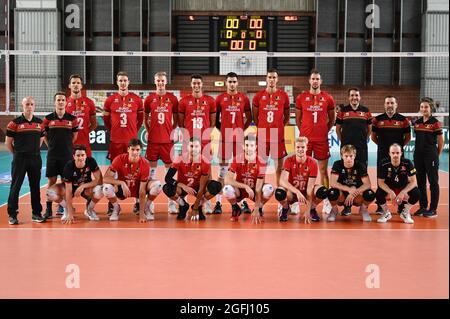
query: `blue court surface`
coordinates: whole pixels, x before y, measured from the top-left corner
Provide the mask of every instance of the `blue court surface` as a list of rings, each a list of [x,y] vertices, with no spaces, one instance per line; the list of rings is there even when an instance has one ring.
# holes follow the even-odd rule
[[[6,151],[0,151],[0,205],[6,204],[10,186],[12,155]],[[97,161],[100,166],[107,166],[110,162],[106,158],[106,151],[93,151],[93,156]],[[440,169],[445,172],[449,172],[449,153],[444,151],[440,159]],[[45,185],[47,182],[45,175],[45,167],[47,151],[42,151],[42,156],[43,166],[42,171],[41,186]],[[376,167],[376,153],[369,153],[369,167]],[[25,194],[29,192],[28,181],[26,176],[20,195]],[[339,153],[332,153],[329,162],[329,167],[331,167],[332,163],[339,158]],[[413,155],[412,153],[406,153],[406,157],[412,159]],[[162,162],[158,164],[162,166]]]

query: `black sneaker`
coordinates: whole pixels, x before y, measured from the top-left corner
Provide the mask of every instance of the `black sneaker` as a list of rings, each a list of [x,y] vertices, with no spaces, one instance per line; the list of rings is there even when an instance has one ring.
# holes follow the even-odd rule
[[[64,207],[63,207],[60,205],[59,204],[57,210],[56,215],[63,215],[64,213]]]
[[[8,221],[9,225],[18,225],[19,223],[17,216],[9,216]]]
[[[344,206],[344,207],[341,212],[341,214],[340,212],[341,216],[347,216],[351,215],[351,206]]]
[[[431,211],[427,211],[423,213],[423,216],[427,218],[434,218],[438,216],[436,210],[429,210]]]
[[[232,214],[231,221],[238,221],[238,219],[242,212],[241,209],[238,204],[234,204],[232,207]]]
[[[377,204],[377,208],[375,212],[377,215],[382,215],[384,214],[383,210],[381,206]]]
[[[317,222],[319,222],[321,219],[316,210],[317,209],[311,209],[310,212],[310,216],[312,221]]]
[[[140,204],[139,202],[135,202],[133,209],[133,213],[136,215],[140,214],[139,213],[140,208]]]
[[[184,220],[189,209],[189,206],[186,202],[184,205],[180,205],[179,208],[179,212],[176,219],[179,220]]]
[[[220,214],[222,213],[222,209],[221,204],[218,200],[215,205],[215,207],[213,211],[213,214]]]
[[[109,200],[108,203],[108,208],[107,215],[110,216],[111,216],[112,213],[114,208],[113,205]]]
[[[46,220],[45,218],[40,215],[34,214],[32,216],[32,222],[41,223],[45,222]]]
[[[418,217],[422,217],[424,216],[424,212],[425,213],[428,211],[424,208],[420,208],[412,215]]]
[[[247,214],[251,214],[251,211],[246,201],[244,200],[242,203],[242,213]]]
[[[401,214],[405,206],[405,203],[403,202],[399,205],[398,206],[397,213],[400,214]]]
[[[206,216],[204,215],[202,210],[202,206],[199,206],[198,211],[199,220],[206,220]]]
[[[43,217],[46,219],[51,219],[53,218],[52,207],[47,207],[45,213]]]
[[[279,221],[283,222],[287,222],[288,220],[288,216],[290,208],[283,208],[279,217]]]
[[[264,217],[264,213],[262,207],[259,208],[259,213],[260,217]]]

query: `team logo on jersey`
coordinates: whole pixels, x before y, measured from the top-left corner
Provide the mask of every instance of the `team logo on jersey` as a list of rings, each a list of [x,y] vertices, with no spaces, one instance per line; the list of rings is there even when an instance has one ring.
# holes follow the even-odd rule
[[[279,96],[275,96],[275,100],[277,101],[281,100],[281,97]]]
[[[305,101],[309,102],[307,101],[311,101],[310,97],[306,97],[305,100]]]
[[[25,125],[23,124],[18,127],[20,128],[25,128]]]
[[[207,105],[207,101],[203,100],[202,103],[202,105]]]
[[[394,122],[394,126],[398,126],[401,124],[399,122],[395,121]]]
[[[262,98],[260,99],[265,100],[268,98],[265,96],[266,95],[262,96]]]
[[[380,124],[382,127],[384,125],[384,121],[381,121]]]

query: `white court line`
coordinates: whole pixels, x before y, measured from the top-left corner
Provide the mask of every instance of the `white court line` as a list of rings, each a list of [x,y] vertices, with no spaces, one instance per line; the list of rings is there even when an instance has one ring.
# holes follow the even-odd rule
[[[126,230],[165,231],[284,231],[347,231],[382,231],[387,232],[391,231],[396,232],[402,231],[425,232],[449,232],[449,229],[416,229],[412,228],[408,229],[350,229],[343,228],[331,229],[324,228],[316,229],[305,229],[299,228],[295,229],[269,228],[264,229],[246,228],[242,229],[242,228],[237,229],[229,228],[150,228],[152,227],[144,228],[110,228],[68,228],[71,226],[67,226],[67,228],[14,228],[17,226],[12,226],[8,228],[0,228],[0,231],[16,231],[20,230],[22,231],[26,230],[37,231],[63,231],[67,230],[74,231],[80,230],[84,231],[88,230],[103,231],[101,230],[111,231],[120,230],[118,231]]]

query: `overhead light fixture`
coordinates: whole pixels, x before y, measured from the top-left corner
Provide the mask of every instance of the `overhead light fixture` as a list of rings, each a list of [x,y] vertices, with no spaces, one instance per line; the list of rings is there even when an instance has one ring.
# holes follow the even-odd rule
[[[258,85],[261,86],[266,86],[267,84],[267,82],[265,81],[258,81]]]
[[[187,18],[191,21],[195,21],[195,17],[191,15]]]

